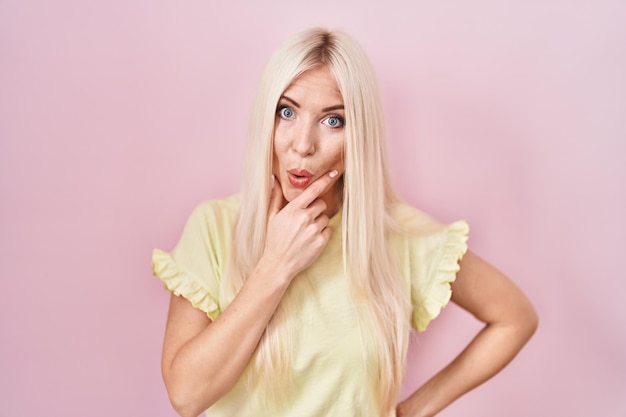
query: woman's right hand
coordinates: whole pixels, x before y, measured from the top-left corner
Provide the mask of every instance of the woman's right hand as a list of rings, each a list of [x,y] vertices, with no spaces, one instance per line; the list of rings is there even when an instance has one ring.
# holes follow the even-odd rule
[[[327,207],[325,201],[319,197],[334,183],[335,179],[330,173],[321,177],[311,184],[297,197],[287,204],[285,200],[280,183],[275,180],[270,200],[265,248],[262,260],[270,265],[274,271],[289,280],[308,267],[318,258],[329,241],[332,231],[328,226],[329,220],[328,216],[324,213]]]
[[[330,175],[325,175],[313,183],[291,202],[286,205],[280,184],[275,183],[270,202],[268,226],[265,249],[261,260],[247,278],[245,284],[224,311],[212,323],[203,311],[196,308],[183,297],[172,295],[165,336],[162,361],[163,377],[173,406],[181,416],[196,416],[208,408],[232,388],[242,375],[279,303],[294,276],[312,263],[321,253],[330,238],[331,230],[327,227],[329,219],[324,213],[326,205],[320,197],[334,181]]]

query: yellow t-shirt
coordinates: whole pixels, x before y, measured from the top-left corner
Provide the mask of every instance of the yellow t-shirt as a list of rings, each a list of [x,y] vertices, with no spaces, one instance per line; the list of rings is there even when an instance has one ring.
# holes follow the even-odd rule
[[[272,410],[271,417],[343,417],[347,416],[378,417],[377,399],[372,396],[367,381],[367,360],[362,343],[357,311],[351,297],[350,285],[343,272],[340,213],[329,220],[334,233],[322,254],[311,266],[296,277],[285,295],[299,297],[299,310],[293,314],[296,322],[294,338],[295,350],[293,358],[294,382],[285,393],[287,406]],[[153,272],[174,294],[183,296],[214,320],[220,315],[219,289],[232,237],[232,232],[240,202],[239,195],[200,203],[192,213],[176,246],[169,254],[158,249],[153,252]],[[392,236],[391,242],[407,285],[413,307],[412,325],[421,332],[449,301],[451,294],[450,284],[459,268],[458,262],[466,251],[468,227],[463,220],[444,226],[410,206],[402,205],[393,212],[399,223],[416,232],[408,236]],[[255,417],[269,415],[267,411],[259,410],[262,391],[247,390],[242,379],[223,397],[205,412],[207,417]]]

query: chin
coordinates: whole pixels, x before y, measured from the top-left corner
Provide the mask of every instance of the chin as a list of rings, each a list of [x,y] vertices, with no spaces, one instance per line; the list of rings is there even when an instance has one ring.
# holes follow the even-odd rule
[[[293,201],[296,198],[303,192],[303,189],[291,188],[291,186],[287,184],[287,189],[283,188],[283,195],[286,201],[289,202]]]

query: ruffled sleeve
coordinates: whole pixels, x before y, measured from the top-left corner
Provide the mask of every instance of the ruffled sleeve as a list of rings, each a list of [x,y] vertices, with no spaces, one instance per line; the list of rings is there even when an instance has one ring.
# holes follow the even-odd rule
[[[412,321],[417,331],[424,331],[432,319],[438,316],[443,307],[449,302],[452,292],[450,284],[455,280],[459,267],[459,262],[467,250],[467,242],[469,227],[465,221],[457,221],[445,227],[442,231],[427,237],[421,246],[414,255],[420,256],[421,272],[413,275],[411,289],[411,296],[414,307]],[[429,258],[422,257],[429,254]]]
[[[193,306],[203,311],[214,321],[221,313],[219,301],[219,289],[230,243],[232,227],[238,207],[238,199],[234,197],[224,199],[214,200],[201,203],[193,210],[186,223],[179,241],[170,253],[154,248],[152,255],[152,270],[155,277],[162,281],[166,289],[189,300]]]
[[[164,283],[165,287],[174,294],[178,296],[182,296],[191,302],[193,306],[205,312],[213,320],[219,316],[220,310],[218,303],[214,297],[210,295],[209,290],[191,275],[180,268],[172,256],[168,253],[158,249],[154,249],[152,256],[152,262],[153,274]]]

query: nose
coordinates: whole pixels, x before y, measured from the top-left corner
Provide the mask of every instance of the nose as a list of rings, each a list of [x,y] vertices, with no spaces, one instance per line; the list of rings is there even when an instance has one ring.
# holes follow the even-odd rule
[[[293,132],[294,136],[292,142],[292,148],[296,153],[302,157],[310,156],[315,153],[316,147],[316,135],[314,127],[307,124],[303,124],[300,128]]]

